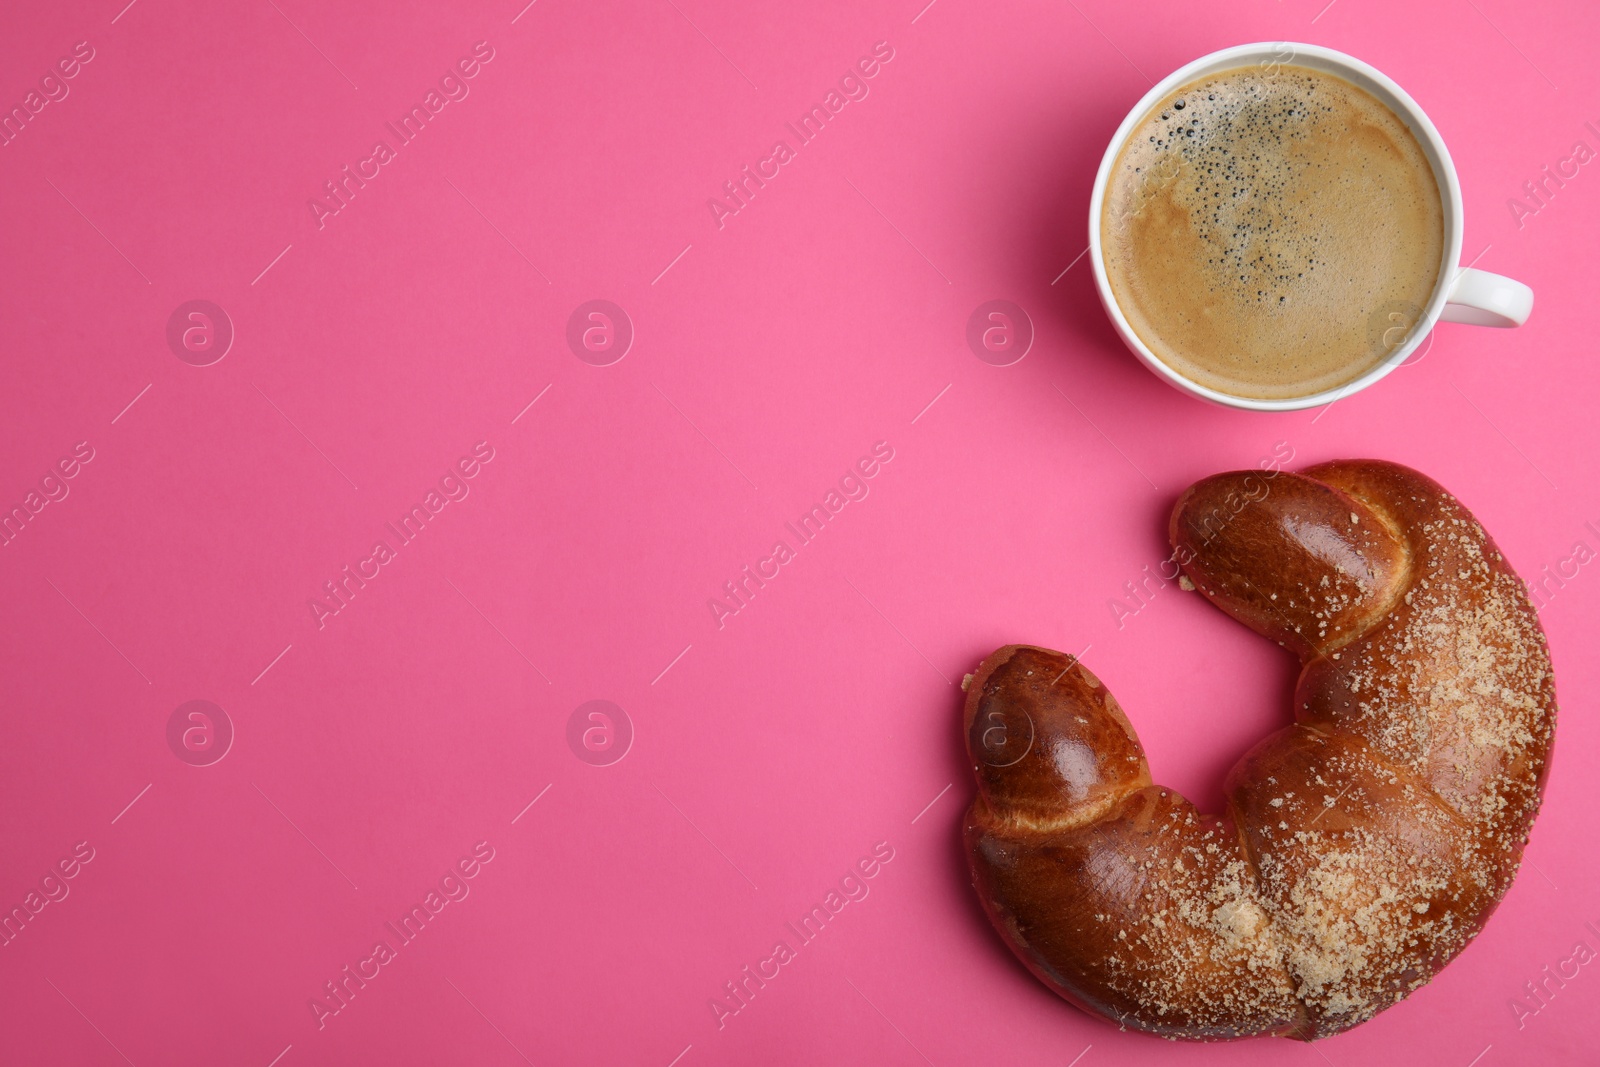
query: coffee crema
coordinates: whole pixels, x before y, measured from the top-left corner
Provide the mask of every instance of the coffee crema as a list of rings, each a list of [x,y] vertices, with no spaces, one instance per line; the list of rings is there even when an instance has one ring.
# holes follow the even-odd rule
[[[1442,201],[1434,172],[1416,137],[1391,108],[1341,77],[1303,67],[1275,64],[1224,71],[1195,81],[1169,94],[1141,121],[1115,161],[1100,222],[1104,265],[1116,301],[1140,341],[1178,374],[1217,391],[1260,400],[1303,397],[1347,384],[1384,362],[1417,321],[1439,281],[1445,236]]]

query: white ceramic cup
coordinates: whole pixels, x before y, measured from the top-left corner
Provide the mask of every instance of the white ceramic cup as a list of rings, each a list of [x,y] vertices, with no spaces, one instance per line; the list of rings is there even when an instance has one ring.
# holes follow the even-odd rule
[[[1350,56],[1324,47],[1286,42],[1241,45],[1207,55],[1180,68],[1153,87],[1128,114],[1113,137],[1097,173],[1089,210],[1089,250],[1097,288],[1108,315],[1127,346],[1157,375],[1184,392],[1221,405],[1260,411],[1288,411],[1327,404],[1375,383],[1403,363],[1421,345],[1439,320],[1507,328],[1523,325],[1532,310],[1533,292],[1524,284],[1489,272],[1459,266],[1463,236],[1463,204],[1455,167],[1436,128],[1411,97],[1381,72]],[[1239,396],[1215,390],[1187,378],[1157,357],[1135,334],[1113,295],[1105,268],[1101,237],[1101,218],[1109,179],[1118,155],[1136,127],[1161,100],[1180,87],[1211,74],[1251,66],[1297,66],[1334,74],[1373,94],[1411,129],[1430,163],[1441,195],[1445,238],[1438,283],[1421,313],[1413,322],[1397,314],[1385,336],[1394,347],[1385,361],[1355,380],[1338,387],[1302,397],[1266,400]]]

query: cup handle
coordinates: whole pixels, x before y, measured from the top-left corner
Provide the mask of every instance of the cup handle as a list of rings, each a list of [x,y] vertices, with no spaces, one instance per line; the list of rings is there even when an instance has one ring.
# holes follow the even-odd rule
[[[1531,312],[1534,298],[1532,290],[1526,285],[1503,276],[1465,266],[1458,270],[1452,282],[1446,304],[1440,317],[1442,321],[1506,328],[1523,326]]]

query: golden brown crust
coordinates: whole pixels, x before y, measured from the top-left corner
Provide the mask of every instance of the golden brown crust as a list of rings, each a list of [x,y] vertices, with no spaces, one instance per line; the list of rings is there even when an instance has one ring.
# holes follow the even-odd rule
[[[1402,466],[1351,460],[1266,479],[1258,471],[1219,475],[1187,489],[1174,508],[1170,531],[1175,557],[1192,583],[1223,611],[1295,652],[1304,663],[1293,708],[1297,722],[1259,742],[1228,774],[1226,815],[1206,817],[1179,795],[1152,784],[1137,735],[1109,691],[1072,657],[1025,645],[1000,648],[969,681],[965,712],[968,752],[979,787],[965,829],[975,887],[996,928],[1033,973],[1067,999],[1122,1025],[1176,1038],[1222,1039],[1269,1033],[1310,1039],[1340,1032],[1387,1008],[1430,979],[1474,937],[1511,882],[1541,796],[1554,730],[1554,688],[1544,638],[1522,584],[1471,514],[1434,482]]]

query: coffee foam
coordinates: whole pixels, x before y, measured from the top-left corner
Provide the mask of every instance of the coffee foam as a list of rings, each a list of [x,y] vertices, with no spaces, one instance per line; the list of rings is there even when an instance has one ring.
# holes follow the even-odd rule
[[[1417,318],[1437,283],[1444,245],[1443,207],[1433,171],[1415,136],[1385,104],[1348,81],[1310,68],[1276,65],[1224,71],[1182,87],[1161,101],[1136,128],[1113,167],[1101,222],[1104,259],[1113,294],[1135,333],[1159,358],[1188,379],[1229,394],[1268,399],[1304,396],[1345,385],[1384,361]]]

